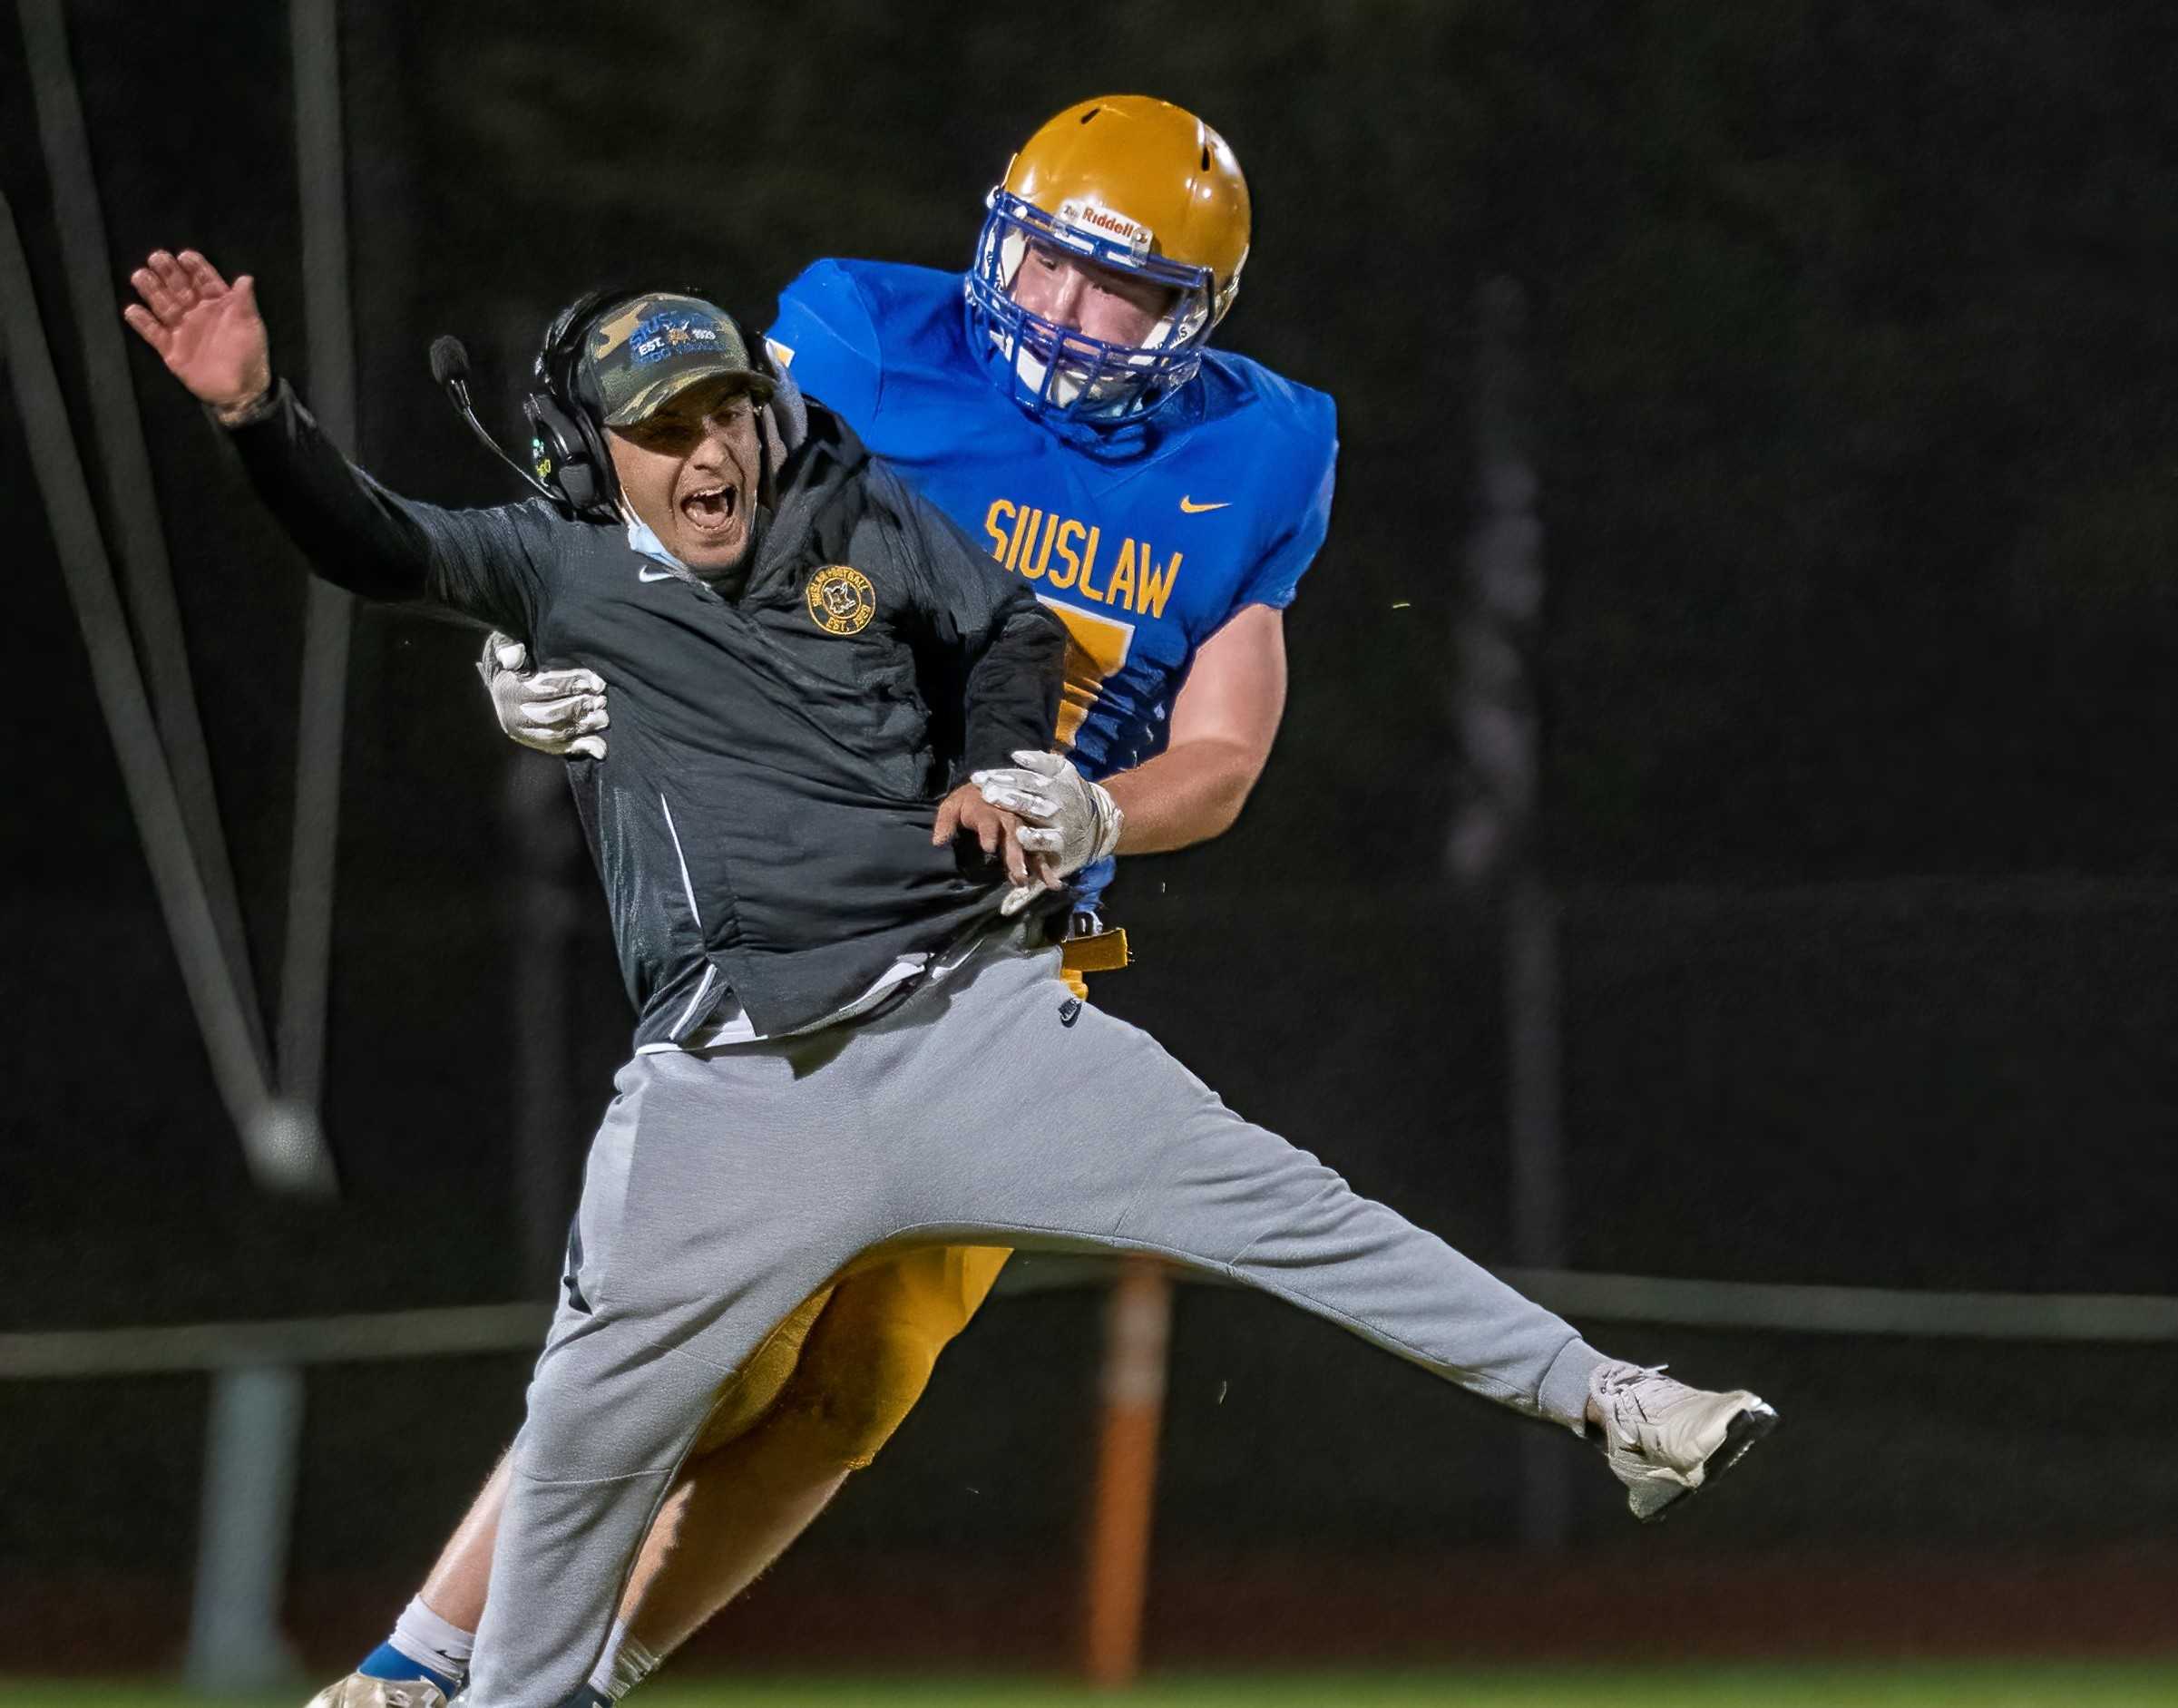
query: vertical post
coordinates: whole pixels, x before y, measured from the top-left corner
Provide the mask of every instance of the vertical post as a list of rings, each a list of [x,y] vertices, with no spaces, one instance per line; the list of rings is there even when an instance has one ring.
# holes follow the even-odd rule
[[[240,1137],[254,1176],[269,1189],[293,1186],[309,1176],[310,1157],[281,1144],[282,1136],[267,1118],[272,1102],[241,994],[228,973],[212,904],[201,882],[183,810],[161,747],[46,339],[12,209],[0,194],[0,340],[67,588],[85,642],[92,675],[187,995],[206,1047],[215,1085]]]
[[[19,10],[40,136],[54,190],[54,213],[74,315],[115,549],[134,620],[134,637],[166,760],[223,962],[261,1078],[270,1074],[248,944],[194,692],[182,628],[117,304],[103,212],[60,0],[21,0]]]
[[[1456,643],[1460,668],[1457,717],[1466,772],[1465,798],[1447,850],[1454,872],[1468,886],[1494,899],[1499,932],[1513,1257],[1523,1267],[1558,1268],[1566,1261],[1558,913],[1537,847],[1541,776],[1541,729],[1529,659],[1539,631],[1546,586],[1527,405],[1524,295],[1514,280],[1487,282],[1477,298],[1476,450],[1477,519],[1467,555],[1466,597]],[[1519,1527],[1530,1547],[1558,1547],[1569,1528],[1569,1490],[1562,1443],[1535,1431],[1523,1444]]]
[[[1127,1258],[1109,1296],[1105,1361],[1102,1374],[1100,1443],[1088,1550],[1085,1672],[1091,1684],[1107,1690],[1131,1686],[1139,1671],[1171,1313],[1171,1281],[1164,1264],[1151,1257]]]
[[[351,601],[341,590],[313,578],[308,597],[298,718],[294,825],[278,1033],[278,1056],[282,1090],[295,1109],[315,1118],[322,1086]],[[332,440],[353,452],[356,439],[356,412],[349,294],[337,10],[335,0],[295,0],[291,16],[308,376],[314,411]]]
[[[304,1401],[303,1374],[292,1366],[263,1366],[216,1371],[209,1417],[201,1513],[201,1549],[184,1674],[190,1689],[200,1695],[225,1700],[288,1684],[299,1669],[277,1625],[286,1566]]]
[[[278,1682],[295,1670],[278,1632],[303,1423],[303,1377],[292,1367],[260,1367],[221,1373],[216,1386],[208,1441],[202,1531],[188,1671],[190,1683],[203,1694],[230,1694]],[[276,1047],[281,1096],[275,1119],[308,1140],[316,1157],[327,1157],[319,1135],[350,614],[348,596],[314,579],[308,600],[298,719],[294,817]],[[307,363],[315,411],[334,441],[353,450],[356,425],[347,263],[336,0],[294,0],[290,16],[301,210]]]

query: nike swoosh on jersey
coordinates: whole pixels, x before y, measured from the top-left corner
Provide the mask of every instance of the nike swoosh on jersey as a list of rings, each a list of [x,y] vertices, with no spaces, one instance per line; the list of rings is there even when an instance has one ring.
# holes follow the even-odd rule
[[[645,582],[649,582],[676,578],[671,571],[644,567],[639,570],[639,579]]]
[[[1179,501],[1179,506],[1184,513],[1203,513],[1228,507],[1233,501],[1224,501],[1216,503],[1197,503],[1184,494]]]

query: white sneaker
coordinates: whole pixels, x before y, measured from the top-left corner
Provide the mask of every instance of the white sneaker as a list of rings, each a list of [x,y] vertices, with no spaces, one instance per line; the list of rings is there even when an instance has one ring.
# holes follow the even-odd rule
[[[369,1677],[356,1674],[329,1686],[312,1698],[305,1708],[445,1708],[448,1698],[428,1680],[389,1680]]]
[[[1613,1473],[1628,1488],[1628,1506],[1638,1519],[1650,1523],[1663,1517],[1671,1505],[1727,1469],[1778,1424],[1776,1411],[1746,1391],[1715,1392],[1692,1388],[1664,1374],[1663,1370],[1615,1362],[1599,1367],[1590,1380],[1590,1396],[1605,1421],[1598,1443]]]

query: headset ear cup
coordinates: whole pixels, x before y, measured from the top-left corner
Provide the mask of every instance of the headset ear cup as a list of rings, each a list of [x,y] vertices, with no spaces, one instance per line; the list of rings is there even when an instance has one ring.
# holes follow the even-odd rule
[[[578,459],[563,465],[562,487],[571,506],[578,514],[589,512],[599,505],[601,495],[592,472],[585,460]]]
[[[609,513],[618,487],[601,422],[602,405],[581,370],[579,346],[571,343],[563,348],[562,370],[549,401],[566,450],[565,464],[569,472],[564,484],[568,498],[577,512]]]
[[[576,460],[584,492],[579,496],[571,485],[569,494],[578,510],[611,510],[618,487],[616,473],[602,431],[595,425],[587,409],[576,411],[573,418],[582,453]]]
[[[550,459],[550,472],[540,474],[572,511],[579,513],[598,504],[601,496],[593,460],[595,452],[590,437],[552,396],[540,391],[526,397],[523,411],[531,421],[544,456]]]

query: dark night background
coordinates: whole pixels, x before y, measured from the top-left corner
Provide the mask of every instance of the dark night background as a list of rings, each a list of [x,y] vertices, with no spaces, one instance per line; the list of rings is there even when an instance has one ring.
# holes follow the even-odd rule
[[[1227,1095],[1486,1263],[1510,1260],[1492,916],[1442,876],[1459,784],[1452,660],[1471,487],[1475,292],[1500,275],[1525,288],[1549,602],[1534,664],[1548,731],[1542,860],[1562,899],[1571,1266],[1665,1275],[2002,1291],[2178,1292],[2178,15],[2163,1],[1291,5],[956,10],[845,1],[816,7],[350,6],[342,38],[363,460],[398,489],[452,503],[510,495],[428,382],[429,337],[465,336],[485,416],[504,433],[536,329],[577,290],[637,275],[698,281],[759,319],[800,265],[829,253],[964,266],[989,183],[1043,116],[1087,94],[1139,88],[1195,107],[1233,142],[1254,190],[1257,239],[1224,341],[1338,398],[1343,451],[1333,534],[1287,622],[1294,686],[1278,752],[1239,829],[1209,848],[1130,864],[1114,897],[1140,961],[1098,989]],[[587,868],[563,985],[545,994],[571,1089],[555,1132],[518,1132],[509,1077],[516,803],[558,783],[493,727],[465,630],[386,610],[358,614],[348,716],[327,1118],[347,1189],[331,1208],[266,1200],[251,1189],[188,1013],[12,409],[0,411],[0,479],[11,551],[7,711],[3,1329],[118,1325],[496,1301],[540,1292],[516,1170],[564,1196],[629,1024]],[[1634,1331],[1596,1337],[1697,1381],[1753,1385],[1789,1419],[1733,1501],[1640,1544],[1680,1570],[2038,1574],[2178,1585],[2173,1350]],[[1231,1612],[1271,1573],[1379,1610],[1428,1598],[1513,1537],[1514,1427],[1335,1333],[1256,1299],[1190,1290],[1179,1306],[1158,1569]],[[783,1630],[841,1561],[950,1560],[930,1643],[970,1654],[1042,1653],[1063,1615],[1090,1446],[1098,1299],[1077,1288],[1001,1300],[948,1356],[926,1407],[760,1596]],[[68,8],[118,286],[148,249],[187,244],[259,278],[278,362],[306,392],[288,46],[279,8],[85,0]],[[185,396],[141,350],[132,356],[261,986],[278,970],[304,577]],[[521,1357],[318,1371],[296,1543],[297,1596],[345,1637],[389,1617],[520,1413]],[[0,1386],[0,1581],[26,1607],[56,1584],[132,1585],[147,1607],[178,1606],[194,1535],[201,1384],[181,1377]],[[0,44],[0,149],[64,379],[78,369],[18,36]],[[1615,1486],[1581,1469],[1575,1535],[1626,1545]],[[881,1566],[815,1630],[845,1651],[896,1576]],[[1153,1611],[1153,1647],[1216,1647],[1212,1627]]]

